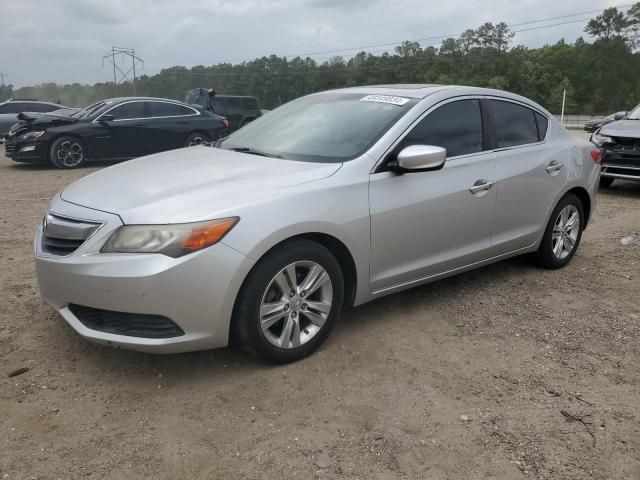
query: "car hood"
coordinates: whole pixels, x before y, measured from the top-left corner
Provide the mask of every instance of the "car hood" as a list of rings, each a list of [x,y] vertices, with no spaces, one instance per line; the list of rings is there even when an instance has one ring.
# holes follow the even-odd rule
[[[25,123],[35,127],[49,127],[63,124],[76,123],[78,119],[69,115],[65,115],[63,111],[61,114],[46,113],[30,112],[25,112],[18,114],[17,118],[21,123]],[[75,112],[71,111],[70,114]]]
[[[236,209],[245,205],[266,200],[274,196],[285,195],[287,188],[325,178],[339,170],[341,163],[313,163],[278,159],[201,146],[181,149],[140,158],[109,167],[74,182],[61,192],[61,198],[66,201],[86,207],[119,215],[125,224],[156,224],[193,222],[233,215]]]
[[[615,137],[640,138],[640,120],[619,120],[606,124],[600,129],[599,133],[603,135]]]

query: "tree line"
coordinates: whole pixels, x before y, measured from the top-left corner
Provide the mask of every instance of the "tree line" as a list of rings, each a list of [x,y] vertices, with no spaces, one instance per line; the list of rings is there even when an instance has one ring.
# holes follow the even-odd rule
[[[114,86],[113,82],[97,83],[93,85],[48,83],[14,89],[10,85],[0,89],[0,100],[13,97],[58,101],[65,105],[80,107],[108,97],[138,95],[162,97],[183,100],[186,90],[197,87],[213,88],[220,94],[252,95],[258,97],[263,108],[272,108],[305,94],[340,87],[373,84],[410,83],[460,84],[502,89],[518,93],[536,101],[555,114],[560,112],[563,94],[566,90],[565,113],[601,115],[621,110],[628,110],[640,102],[640,1],[624,13],[616,8],[608,8],[587,23],[585,30],[594,40],[588,43],[581,37],[570,44],[563,39],[539,48],[528,48],[522,45],[511,46],[514,33],[505,23],[486,23],[475,29],[467,30],[457,37],[444,39],[439,46],[422,46],[416,42],[405,41],[391,53],[374,54],[363,51],[348,59],[337,56],[322,62],[309,58],[287,58],[274,55],[236,64],[224,63],[208,66],[201,65],[190,68],[179,66],[163,69],[158,74],[137,78],[135,86],[129,82]]]

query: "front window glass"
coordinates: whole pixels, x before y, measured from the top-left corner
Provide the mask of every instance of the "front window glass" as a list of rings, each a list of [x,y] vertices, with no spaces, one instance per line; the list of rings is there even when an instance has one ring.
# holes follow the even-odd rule
[[[447,149],[447,157],[451,157],[479,152],[483,150],[482,120],[479,99],[456,101],[446,104],[438,108],[426,116],[402,141],[396,149],[398,151],[409,145],[428,145],[441,147]]]
[[[375,97],[364,94],[337,93],[329,93],[306,96],[288,103],[245,126],[220,143],[220,147],[228,149],[241,148],[256,150],[289,159],[323,162],[340,162],[354,158],[363,153],[376,141],[415,104],[415,100],[399,99],[400,105],[384,101],[392,97],[379,97],[370,102],[365,99]]]
[[[114,120],[138,119],[146,117],[144,110],[144,102],[129,102],[116,107],[107,114],[114,116]]]

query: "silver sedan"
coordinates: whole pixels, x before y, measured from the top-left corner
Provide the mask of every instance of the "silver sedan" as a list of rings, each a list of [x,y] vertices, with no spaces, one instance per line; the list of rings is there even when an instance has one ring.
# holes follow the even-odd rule
[[[572,259],[593,211],[600,168],[600,152],[592,144],[572,138],[547,110],[526,98],[501,91],[458,86],[400,85],[351,88],[309,95],[279,107],[210,148],[202,146],[170,151],[110,167],[76,181],[54,197],[34,240],[37,270],[42,297],[83,337],[102,344],[163,353],[222,347],[232,340],[254,354],[273,361],[288,362],[307,356],[327,339],[344,305],[357,306],[383,296],[511,257],[531,252],[544,268],[562,268]]]

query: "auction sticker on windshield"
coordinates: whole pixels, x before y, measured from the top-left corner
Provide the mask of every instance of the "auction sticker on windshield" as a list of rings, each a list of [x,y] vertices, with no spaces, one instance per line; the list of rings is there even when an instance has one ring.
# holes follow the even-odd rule
[[[383,103],[391,104],[401,106],[409,102],[409,98],[397,97],[399,96],[379,95],[368,95],[360,99],[360,101]]]

